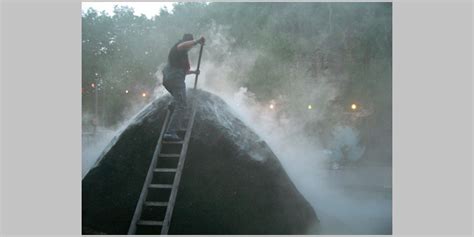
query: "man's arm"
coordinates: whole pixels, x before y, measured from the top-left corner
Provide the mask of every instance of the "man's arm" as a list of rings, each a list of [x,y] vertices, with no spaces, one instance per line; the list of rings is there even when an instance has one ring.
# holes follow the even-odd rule
[[[193,40],[189,41],[185,41],[179,44],[178,43],[177,49],[180,50],[190,49],[197,44],[197,42]]]
[[[198,43],[203,44],[205,40],[204,37],[201,36],[198,40],[185,41],[179,44],[178,43],[177,49],[180,50],[187,49],[185,50],[190,49]]]

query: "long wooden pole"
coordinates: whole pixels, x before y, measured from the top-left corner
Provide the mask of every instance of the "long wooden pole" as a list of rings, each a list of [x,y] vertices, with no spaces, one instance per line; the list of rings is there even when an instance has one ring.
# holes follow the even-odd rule
[[[202,54],[204,43],[202,43],[200,47],[200,49],[198,61],[197,68],[196,70],[199,70],[201,61]],[[199,74],[196,74],[195,78],[194,89],[198,88],[197,87],[198,78]]]

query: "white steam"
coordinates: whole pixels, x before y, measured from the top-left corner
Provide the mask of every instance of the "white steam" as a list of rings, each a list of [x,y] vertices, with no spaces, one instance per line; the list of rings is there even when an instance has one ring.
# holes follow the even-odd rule
[[[124,112],[124,121],[113,127],[95,126],[97,127],[85,126],[91,124],[90,122],[94,116],[90,114],[83,114],[82,151],[82,178],[94,167],[99,163],[101,159],[112,147],[117,141],[124,130],[134,122],[140,120],[136,117],[143,114],[144,110],[150,109],[154,100],[166,94],[166,91],[161,85],[153,90],[152,98],[149,103],[145,104],[143,101],[135,103]]]
[[[321,221],[321,230],[323,234],[391,234],[391,167],[369,167],[335,170],[325,167],[324,162],[346,159],[354,161],[359,159],[364,155],[365,149],[361,144],[358,131],[343,121],[336,121],[328,137],[322,137],[317,134],[312,134],[305,131],[305,125],[310,122],[316,122],[327,119],[330,112],[328,106],[339,93],[339,85],[331,82],[331,75],[319,76],[317,85],[310,94],[303,94],[305,85],[297,82],[299,78],[308,76],[306,72],[304,63],[288,66],[292,76],[292,93],[301,94],[300,99],[295,103],[307,107],[307,101],[319,101],[317,105],[312,105],[310,110],[303,114],[289,114],[281,113],[278,109],[278,104],[285,103],[284,99],[276,98],[268,103],[256,101],[254,94],[240,84],[246,79],[239,80],[252,66],[259,53],[254,51],[242,50],[225,57],[225,61],[213,62],[214,55],[208,55],[202,65],[200,78],[199,87],[220,96],[243,122],[254,130],[272,149],[297,187],[315,209]],[[216,52],[225,52],[228,48],[228,44],[232,41],[226,41],[222,29],[214,29],[208,38],[219,39],[205,46]],[[328,140],[326,146],[322,145],[322,139]],[[275,104],[271,109],[269,103]]]
[[[306,63],[302,62],[287,66],[291,76],[287,81],[289,90],[282,92],[292,96],[291,105],[305,108],[294,114],[284,113],[279,106],[288,103],[285,96],[277,96],[270,101],[258,101],[253,93],[243,85],[248,80],[245,76],[261,53],[255,50],[242,49],[238,50],[229,50],[233,40],[227,36],[225,28],[215,26],[203,33],[207,38],[199,79],[198,87],[221,97],[241,120],[258,134],[271,148],[298,189],[313,206],[321,222],[319,227],[323,234],[391,234],[391,167],[369,167],[345,169],[331,169],[326,166],[327,162],[345,159],[358,161],[365,153],[366,149],[359,140],[359,132],[342,118],[342,113],[332,111],[329,106],[338,95],[341,85],[333,82],[335,75],[323,74],[319,76],[315,87],[310,90],[299,79],[309,77]],[[323,135],[307,131],[307,124],[332,120],[328,135]],[[154,96],[158,97],[166,93],[162,86],[158,86]],[[186,84],[191,88],[194,84],[194,76],[188,76]],[[193,49],[190,53],[190,59],[197,59],[198,49]],[[93,158],[83,162],[83,169],[89,167]],[[157,79],[161,79],[161,69],[156,72]],[[196,66],[197,60],[192,60],[192,65]],[[124,122],[127,126],[131,122]],[[339,78],[339,82],[344,80]]]

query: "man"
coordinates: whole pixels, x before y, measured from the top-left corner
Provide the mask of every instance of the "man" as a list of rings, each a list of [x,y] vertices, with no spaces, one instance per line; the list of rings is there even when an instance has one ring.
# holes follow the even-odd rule
[[[178,135],[178,131],[183,131],[184,129],[183,119],[186,111],[186,99],[185,76],[189,74],[200,74],[199,70],[190,71],[190,65],[188,57],[188,51],[196,45],[199,44],[204,44],[205,40],[202,36],[197,40],[194,40],[192,34],[184,34],[183,38],[174,45],[171,49],[168,56],[168,62],[163,71],[163,84],[173,97],[173,105],[174,109],[171,115],[169,126],[162,139],[169,141],[179,141],[183,139]]]

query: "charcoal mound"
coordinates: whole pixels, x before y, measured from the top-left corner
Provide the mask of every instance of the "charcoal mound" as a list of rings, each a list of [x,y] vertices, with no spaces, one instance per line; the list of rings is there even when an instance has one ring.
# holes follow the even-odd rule
[[[241,121],[225,102],[217,96],[208,92],[188,90],[188,105],[197,100],[197,112],[170,227],[169,234],[307,234],[310,227],[314,235],[314,228],[319,221],[314,210],[295,187],[275,155],[264,141]],[[132,218],[161,129],[171,97],[164,96],[159,98],[142,111],[128,127],[119,135],[114,143],[82,180],[82,234],[126,234]]]

